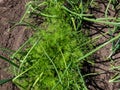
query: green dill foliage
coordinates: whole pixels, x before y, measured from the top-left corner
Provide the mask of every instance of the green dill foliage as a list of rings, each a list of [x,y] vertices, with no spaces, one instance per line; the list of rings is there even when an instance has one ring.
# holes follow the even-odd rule
[[[60,0],[49,0],[44,10],[41,11],[43,11],[41,16],[45,17],[45,21],[41,24],[39,31],[37,31],[36,37],[40,38],[39,39],[33,38],[31,42],[31,46],[33,43],[34,45],[33,49],[29,48],[25,51],[28,55],[22,55],[20,67],[18,75],[14,80],[14,81],[21,89],[22,90],[87,90],[80,70],[82,67],[83,62],[84,64],[84,60],[79,61],[77,60],[81,57],[91,49],[91,45],[85,45],[83,44],[89,40],[89,38],[82,33],[82,31],[75,29],[75,25],[71,24],[72,20],[73,20],[70,14],[63,9],[62,7],[64,4],[64,2]],[[34,43],[38,42],[35,45]],[[76,2],[79,0],[75,0]]]

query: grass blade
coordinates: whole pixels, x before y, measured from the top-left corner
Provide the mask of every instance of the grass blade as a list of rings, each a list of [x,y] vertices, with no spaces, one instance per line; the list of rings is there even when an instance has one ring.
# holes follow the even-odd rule
[[[119,35],[113,38],[101,45],[96,48],[82,57],[77,60],[79,61],[86,58],[87,57],[94,53],[98,50],[102,48],[106,45],[119,38],[120,36],[120,32]]]
[[[10,81],[12,81],[13,78],[8,78],[10,79],[6,79],[0,80],[0,85],[2,85]]]
[[[118,73],[112,77],[113,78],[108,81],[110,82],[120,82],[120,74]]]
[[[12,65],[18,68],[19,66],[10,60],[0,55],[0,58],[4,60],[5,61],[6,61]]]

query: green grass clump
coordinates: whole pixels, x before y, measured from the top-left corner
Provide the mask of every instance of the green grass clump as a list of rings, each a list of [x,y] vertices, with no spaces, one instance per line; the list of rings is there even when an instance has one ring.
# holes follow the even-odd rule
[[[89,51],[92,47],[92,46],[89,42],[89,45],[82,45],[86,42],[90,40],[89,39],[86,35],[84,35],[82,31],[75,28],[76,26],[71,18],[73,18],[67,11],[62,8],[64,3],[61,1],[54,2],[56,1],[52,2],[47,2],[46,6],[41,15],[45,18],[45,20],[39,28],[36,35],[32,40],[30,44],[33,45],[32,48],[27,48],[27,49],[24,53],[20,59],[21,60],[20,67],[15,78],[13,80],[21,89],[22,90],[68,90],[87,90],[83,77],[82,77],[80,69],[82,69],[82,66],[84,62],[84,59],[79,61],[77,60]],[[91,60],[86,59],[86,61],[91,62]]]
[[[116,6],[117,1],[113,0],[108,0],[108,4],[106,8],[104,17],[98,18],[94,18],[94,13],[92,14],[88,14],[89,10],[88,6],[89,7],[93,7],[94,8],[99,6],[97,2],[93,0],[39,0],[32,0],[26,4],[26,11],[20,21],[13,26],[13,27],[8,30],[8,32],[18,25],[26,25],[29,29],[29,27],[35,30],[33,37],[32,37],[26,42],[13,54],[11,58],[14,61],[11,61],[5,57],[4,57],[0,55],[0,58],[7,62],[12,66],[13,70],[14,77],[6,79],[0,80],[1,85],[7,82],[12,80],[21,90],[87,90],[86,82],[85,82],[84,78],[89,75],[96,75],[96,73],[89,73],[85,75],[83,75],[81,69],[85,69],[83,67],[83,63],[85,62],[92,63],[92,58],[88,56],[90,56],[94,53],[102,48],[106,45],[112,43],[111,52],[108,58],[113,59],[111,58],[116,52],[120,47],[120,34],[114,36],[114,35],[119,29],[120,21],[119,17],[109,17],[108,14],[109,8],[111,4],[113,9],[117,9],[118,6]],[[101,24],[106,24],[109,30],[110,27],[110,31],[101,34],[103,34],[96,37],[91,40],[91,39],[87,37],[87,32],[92,29],[88,29],[88,31],[83,31],[83,29],[85,30],[83,23],[85,22],[89,22]],[[93,49],[93,45],[94,44],[96,43],[95,40],[96,40],[103,36],[108,34],[112,35],[111,36],[109,40]],[[118,71],[113,78],[112,76],[112,78],[108,81],[111,82],[120,82],[120,75]],[[37,22],[30,18],[34,16],[38,17],[37,19],[41,17],[42,21],[43,20],[42,24],[36,23]],[[119,71],[120,67],[119,66],[117,67],[112,67],[111,69],[113,70],[118,69]],[[114,27],[111,31],[111,26]],[[92,45],[91,43],[94,41]]]

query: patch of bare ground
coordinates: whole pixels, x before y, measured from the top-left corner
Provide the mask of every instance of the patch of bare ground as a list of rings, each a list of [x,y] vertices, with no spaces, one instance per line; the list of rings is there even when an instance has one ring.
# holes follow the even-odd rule
[[[120,83],[113,83],[108,81],[117,73],[115,71],[111,70],[110,69],[112,65],[118,66],[119,64],[120,66],[120,54],[119,52],[113,56],[113,63],[112,61],[107,59],[107,58],[110,54],[111,44],[109,44],[107,45],[95,53],[97,54],[94,55],[94,59],[95,65],[93,66],[87,66],[88,68],[86,72],[98,73],[100,74],[91,75],[87,77],[87,82],[86,80],[89,89],[87,90],[119,90],[120,88]],[[103,35],[100,39],[98,39],[96,43],[98,46],[107,41],[110,39],[110,34],[105,35],[102,34],[107,32],[108,32],[108,31],[113,29],[113,26],[108,27],[107,25],[91,23],[86,23],[84,27],[90,29],[91,33],[91,35],[90,36],[94,38],[95,37],[101,35]],[[95,0],[97,4],[97,6],[92,8],[91,6],[90,9],[90,13],[94,14],[95,18],[100,18],[105,17],[105,12],[108,2],[108,0]],[[111,17],[118,17],[118,12],[120,9],[120,8],[116,8],[116,10],[112,9],[112,8],[110,5],[108,12],[108,16]],[[117,6],[116,4],[115,6]],[[95,47],[97,47],[96,45]]]
[[[7,33],[8,29],[10,29],[13,25],[13,23],[19,22],[19,21],[21,18],[25,10],[25,6],[26,0],[0,0],[0,47],[3,47],[8,48],[12,50],[17,50],[28,38],[29,37],[31,36],[31,31],[29,30],[25,30],[27,29],[23,26],[19,26],[15,27],[12,31],[8,32]],[[6,62],[0,59],[0,80],[12,77],[12,76],[7,70],[9,66],[10,65]],[[10,82],[0,86],[0,90],[18,90],[18,88],[12,83]],[[10,53],[7,53],[1,50],[0,51],[0,55],[8,57]]]

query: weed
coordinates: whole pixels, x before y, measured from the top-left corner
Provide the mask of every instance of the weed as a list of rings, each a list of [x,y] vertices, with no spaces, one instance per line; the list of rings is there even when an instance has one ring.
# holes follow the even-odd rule
[[[116,2],[118,0],[109,0],[108,4],[105,11],[105,16],[106,17],[94,19],[96,18],[89,18],[93,16],[92,14],[88,14],[88,7],[89,5],[93,7],[97,5],[94,0],[84,0],[86,1],[80,0],[45,0],[41,1],[37,0],[32,0],[26,5],[27,9],[25,13],[19,23],[15,24],[14,28],[16,25],[21,24],[25,24],[25,25],[30,27],[36,31],[33,36],[32,38],[31,38],[15,52],[11,58],[15,59],[16,56],[19,61],[16,62],[20,65],[18,65],[15,63],[10,61],[4,57],[0,56],[2,59],[8,62],[15,67],[14,73],[15,77],[13,79],[1,80],[1,84],[11,80],[22,90],[87,90],[87,86],[84,84],[86,83],[84,79],[85,76],[90,75],[96,75],[96,73],[90,73],[86,75],[82,76],[81,69],[83,69],[83,65],[84,61],[88,62],[89,63],[93,63],[92,60],[91,55],[106,45],[110,43],[112,43],[111,53],[108,58],[109,58],[119,49],[120,45],[119,46],[120,41],[119,36],[120,38],[120,34],[117,34],[119,35],[113,37],[114,33],[118,30],[120,24],[119,22],[119,18],[113,17],[108,17],[108,11],[111,4],[112,3],[113,4],[113,8],[117,9]],[[101,45],[93,49],[93,44],[91,44],[92,40],[82,31],[82,26],[84,21],[96,23],[105,24],[109,27],[113,25],[114,29],[109,31],[103,34],[105,35],[109,33],[111,36],[110,40],[109,40]],[[27,22],[26,17],[29,13],[29,16],[36,15],[41,17],[45,20],[44,21],[43,23],[39,25],[35,25],[28,20]],[[112,78],[111,78],[110,82],[119,82],[119,73],[118,73]],[[28,48],[27,47],[25,51],[21,51],[23,47],[28,45],[29,44],[30,44]],[[95,37],[94,40],[99,39],[97,38],[102,37],[102,35]],[[118,67],[114,67],[111,69],[120,69],[119,65]]]
[[[18,76],[12,80],[21,88],[24,89],[43,90],[47,90],[45,89],[52,90],[50,89],[58,90],[62,90],[67,89],[65,90],[72,89],[76,89],[81,90],[79,89],[87,90],[83,77],[82,78],[80,69],[82,68],[82,64],[84,61],[84,59],[80,61],[78,61],[79,57],[81,57],[91,49],[92,45],[83,45],[81,49],[81,44],[88,41],[90,39],[85,35],[84,35],[82,31],[77,29],[77,24],[75,23],[75,19],[77,20],[79,19],[75,18],[65,10],[63,8],[63,2],[61,1],[56,1],[58,2],[52,1],[47,1],[46,8],[40,12],[38,13],[47,19],[42,23],[42,24],[40,29],[38,30],[35,39],[36,37],[40,38],[37,41],[33,38],[31,42],[32,45],[33,41],[35,43],[31,49],[26,50],[26,55],[22,55],[21,59],[20,57],[21,62],[20,67],[18,71]],[[33,8],[33,10],[38,12],[37,8]],[[88,60],[89,63],[92,60]]]

